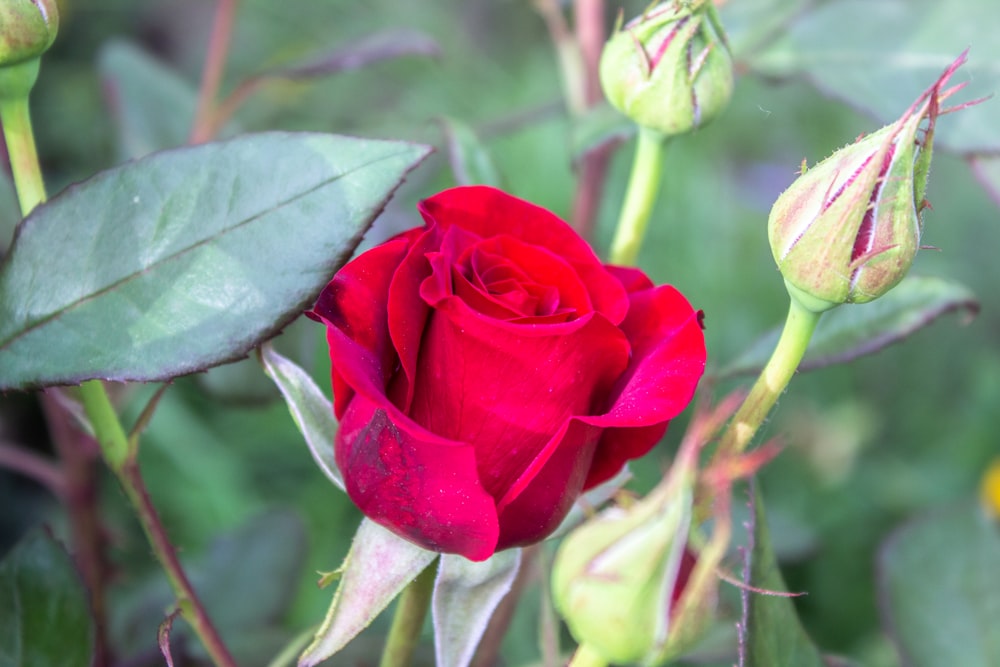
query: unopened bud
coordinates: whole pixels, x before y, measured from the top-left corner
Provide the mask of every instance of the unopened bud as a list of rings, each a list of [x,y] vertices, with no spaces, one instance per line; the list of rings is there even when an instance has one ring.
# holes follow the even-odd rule
[[[601,513],[575,530],[565,539],[556,556],[553,573],[553,599],[574,637],[608,662],[618,664],[639,662],[649,665],[660,664],[687,649],[700,632],[692,632],[693,615],[698,614],[698,625],[701,630],[710,616],[705,605],[677,604],[688,591],[686,585],[697,557],[687,547],[692,511],[692,489],[690,483],[676,478],[630,507],[614,507]]]
[[[0,4],[0,66],[7,66],[38,57],[48,49],[54,41],[58,28],[58,14],[55,0],[3,0]]]
[[[920,245],[921,215],[929,170],[935,120],[941,112],[939,102],[962,86],[942,91],[950,76],[965,60],[964,53],[896,122],[845,147],[813,167],[806,169],[776,201],[769,216],[768,229],[771,249],[791,295],[805,307],[818,313],[843,303],[864,303],[880,297],[901,281],[909,269]],[[924,118],[929,122],[921,137],[919,131]]]
[[[733,63],[711,0],[668,0],[640,15],[614,34],[603,50],[600,65],[600,79],[606,96],[611,104],[639,125],[669,135],[684,133],[707,123],[720,114],[728,103],[733,89]]]

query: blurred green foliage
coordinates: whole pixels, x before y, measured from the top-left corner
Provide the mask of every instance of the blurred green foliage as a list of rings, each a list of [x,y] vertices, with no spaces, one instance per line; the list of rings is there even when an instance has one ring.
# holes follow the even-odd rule
[[[913,272],[964,282],[982,301],[982,314],[967,327],[948,319],[877,355],[796,377],[760,438],[783,436],[787,449],[760,477],[788,587],[810,592],[795,601],[805,627],[822,648],[876,667],[900,665],[879,620],[875,564],[877,547],[903,519],[974,494],[980,474],[1000,449],[997,434],[1000,393],[1000,273],[997,210],[962,158],[937,152],[929,189],[924,242],[942,250],[920,252]],[[559,73],[545,26],[526,0],[390,1],[246,0],[240,4],[223,85],[224,95],[254,73],[297,62],[383,29],[401,27],[423,30],[440,44],[441,56],[398,58],[318,81],[266,82],[241,108],[234,120],[242,130],[305,129],[445,144],[440,118],[452,118],[477,131],[510,192],[568,216],[573,193],[570,123],[562,108]],[[770,203],[790,182],[804,157],[811,163],[891,118],[874,119],[816,92],[797,67],[755,76],[752,58],[738,59],[751,69],[738,79],[730,109],[710,126],[670,144],[661,194],[640,263],[656,281],[674,283],[705,313],[709,356],[716,365],[732,359],[783,318],[787,298],[770,255],[764,228]],[[281,507],[302,518],[306,535],[302,565],[275,621],[290,638],[321,619],[332,593],[317,589],[315,572],[335,570],[346,552],[360,515],[315,466],[288,413],[254,361],[175,382],[160,405],[143,442],[140,463],[173,540],[185,555],[209,563],[211,544],[263,513]],[[112,107],[116,93],[97,67],[121,39],[150,54],[195,92],[215,4],[197,0],[65,0],[59,38],[44,62],[32,106],[41,156],[51,193],[135,153]],[[118,600],[156,572],[146,544],[113,480],[106,476],[102,496]],[[12,545],[29,526],[44,519],[65,528],[59,506],[27,479],[0,469],[0,551]],[[414,172],[371,233],[370,243],[418,222],[414,202],[453,183],[442,153]],[[40,412],[32,398],[11,393],[0,397],[0,439],[51,453]],[[761,44],[746,27],[762,17],[777,30],[807,2],[730,0],[735,46]],[[297,322],[278,344],[329,391],[329,372],[321,326]],[[539,661],[537,591],[528,594],[503,648],[510,665]],[[606,249],[624,190],[632,146],[626,143],[612,158],[594,245]],[[635,467],[639,489],[655,484],[684,425],[681,419],[660,449]],[[219,593],[252,605],[259,571]],[[133,420],[154,389],[131,386],[120,397]],[[9,240],[4,183],[0,183],[0,248]],[[155,625],[128,646],[155,650]],[[245,664],[267,664],[269,653]],[[645,3],[627,2],[626,15]],[[385,632],[381,621],[369,633]]]

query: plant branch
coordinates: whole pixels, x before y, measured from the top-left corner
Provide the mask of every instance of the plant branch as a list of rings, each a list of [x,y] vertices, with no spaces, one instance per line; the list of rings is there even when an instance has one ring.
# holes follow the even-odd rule
[[[163,568],[177,599],[177,605],[183,618],[192,626],[216,667],[236,667],[236,664],[211,621],[186,575],[146,489],[137,463],[137,445],[127,437],[102,384],[98,381],[89,381],[81,384],[80,391],[85,409],[93,427],[106,462],[115,474],[132,506],[157,559]]]
[[[432,595],[438,560],[436,558],[404,590],[397,604],[391,628],[384,647],[379,667],[404,667],[410,664],[413,653],[417,645]]]
[[[610,263],[620,265],[635,265],[657,197],[660,184],[664,154],[665,138],[656,131],[640,127],[637,136],[637,144],[625,197],[610,252]]]
[[[219,0],[217,6],[204,64],[195,117],[189,139],[189,144],[199,144],[211,139],[217,125],[215,121],[216,103],[229,48],[232,29],[238,0]]]
[[[66,489],[65,478],[58,464],[41,455],[9,442],[0,440],[0,467],[19,473],[38,483],[59,499],[66,499]]]
[[[740,453],[745,449],[789,383],[804,355],[820,315],[805,308],[792,297],[786,322],[774,351],[743,403],[729,424],[721,439],[717,452],[717,457]]]
[[[69,519],[75,559],[89,593],[95,628],[94,667],[103,667],[112,663],[107,631],[107,611],[105,590],[108,568],[104,550],[105,546],[104,529],[101,523],[99,509],[98,466],[99,449],[93,439],[79,428],[59,389],[51,388],[41,392],[41,402],[51,439],[61,462],[65,493],[63,500]]]

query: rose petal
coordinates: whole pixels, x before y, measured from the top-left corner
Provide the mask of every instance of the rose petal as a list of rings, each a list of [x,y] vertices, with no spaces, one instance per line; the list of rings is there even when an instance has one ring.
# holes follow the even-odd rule
[[[632,267],[628,267],[612,265],[605,265],[606,270],[620,281],[629,294],[654,287],[654,283],[650,279],[642,270]]]
[[[406,252],[409,240],[398,237],[362,254],[344,266],[322,291],[313,310],[306,313],[311,318],[327,325],[328,331],[336,329],[343,336],[328,337],[333,366],[332,373],[336,416],[340,418],[354,394],[354,384],[344,379],[344,365],[348,364],[355,368],[348,375],[369,377],[384,390],[388,383],[396,363],[396,356],[390,340],[387,313],[389,287],[393,274]]]
[[[608,274],[590,247],[569,225],[547,210],[488,186],[467,186],[447,190],[420,202],[418,209],[426,221],[446,227],[454,225],[470,231],[483,238],[505,235],[513,236],[528,244],[540,246],[560,255],[574,268],[587,288],[596,310],[600,312],[614,324],[620,323],[628,310],[627,296],[617,280],[609,280]]]
[[[627,365],[629,350],[624,334],[602,316],[595,313],[569,323],[538,326],[512,324],[483,317],[455,296],[441,303],[429,321],[420,358],[415,397],[409,415],[428,430],[450,439],[471,443],[476,449],[480,477],[485,488],[495,498],[503,498],[571,416],[593,414],[596,402],[604,400]]]
[[[668,285],[631,293],[631,309],[621,327],[632,346],[632,358],[629,368],[618,382],[611,407],[604,415],[584,419],[588,423],[608,429],[598,447],[592,468],[584,488],[590,488],[612,477],[626,461],[643,455],[649,451],[663,435],[668,421],[681,412],[690,401],[705,367],[706,351],[697,313],[677,290]]]
[[[556,529],[569,511],[581,492],[590,467],[593,454],[601,437],[601,429],[571,418],[511,488],[498,505],[500,528],[498,550],[537,542]]]
[[[336,442],[337,463],[343,473],[348,494],[365,515],[394,532],[430,550],[460,554],[474,561],[484,560],[495,552],[499,531],[495,503],[479,483],[474,452],[472,446],[446,440],[424,430],[390,406],[380,405],[359,394],[351,402],[341,422]]]

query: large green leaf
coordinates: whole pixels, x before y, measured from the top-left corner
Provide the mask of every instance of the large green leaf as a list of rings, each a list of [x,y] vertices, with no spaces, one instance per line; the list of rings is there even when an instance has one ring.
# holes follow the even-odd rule
[[[996,632],[1000,610],[1000,528],[994,518],[987,518],[975,502],[967,502],[947,510],[918,518],[897,531],[884,545],[879,555],[880,602],[907,664],[916,667],[939,667],[945,665],[968,667],[992,667],[1000,664],[1000,633]]]
[[[947,313],[960,312],[968,319],[975,316],[979,309],[978,301],[967,287],[959,283],[932,277],[910,276],[883,297],[866,304],[842,306],[823,315],[815,331],[806,354],[800,366],[800,370],[810,370],[838,363],[843,363],[877,351],[905,339]],[[756,373],[762,369],[776,345],[780,331],[774,330],[755,342],[741,355],[722,369],[717,375],[726,376]]]
[[[29,535],[9,553],[0,565],[0,667],[86,667],[90,666],[93,641],[93,627],[87,596],[68,555],[51,536],[39,531]]]
[[[953,3],[936,0],[836,0],[817,4],[802,13],[781,39],[770,40],[771,47],[750,60],[755,71],[771,76],[804,76],[827,93],[871,114],[886,123],[896,119],[941,73],[964,49],[971,48],[968,62],[954,79],[954,83],[969,82],[967,99],[989,95],[1000,88],[1000,40],[996,39],[996,26],[1000,24],[1000,4],[992,0],[961,0]],[[1000,123],[996,123],[996,103],[992,101],[943,120],[938,126],[936,140],[954,150],[965,152],[1000,151]]]
[[[743,590],[744,617],[742,623],[743,638],[740,643],[741,663],[749,667],[824,667],[823,658],[802,627],[791,599],[785,596],[764,594],[750,590]],[[749,549],[749,564],[745,583],[755,588],[777,593],[785,591],[787,587],[781,574],[771,544],[761,496],[756,489],[751,488],[752,539]]]
[[[429,150],[419,145],[308,133],[269,132],[212,144],[163,152],[100,174],[64,192],[26,218],[0,272],[0,389],[73,383],[96,377],[114,380],[163,380],[240,358],[307,308],[336,269],[348,259],[361,237],[405,175]]]

